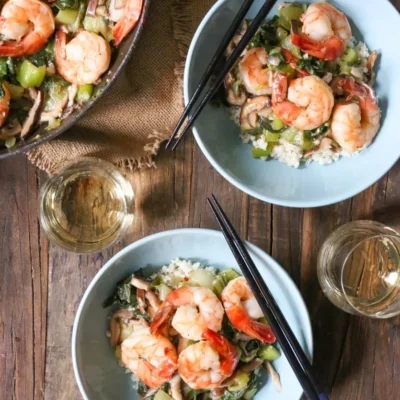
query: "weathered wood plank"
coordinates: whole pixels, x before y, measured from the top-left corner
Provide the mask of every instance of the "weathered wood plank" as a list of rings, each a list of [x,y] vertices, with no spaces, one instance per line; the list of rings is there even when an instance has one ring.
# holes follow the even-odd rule
[[[3,161],[0,171],[1,192],[0,201],[0,362],[0,399],[41,399],[44,386],[46,328],[47,284],[47,253],[46,241],[40,241],[37,214],[37,178],[35,170],[22,155],[14,158]]]

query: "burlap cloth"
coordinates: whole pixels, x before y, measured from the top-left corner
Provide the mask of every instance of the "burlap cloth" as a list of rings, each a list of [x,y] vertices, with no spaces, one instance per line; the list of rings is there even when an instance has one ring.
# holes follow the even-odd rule
[[[37,147],[28,153],[28,159],[41,169],[50,172],[63,163],[81,156],[90,156],[102,158],[119,166],[131,169],[154,166],[153,158],[157,153],[161,144],[170,134],[183,109],[182,78],[185,57],[193,35],[203,17],[213,4],[215,0],[151,0],[148,16],[142,36],[130,62],[126,65],[114,86],[89,113],[68,131],[51,141]]]

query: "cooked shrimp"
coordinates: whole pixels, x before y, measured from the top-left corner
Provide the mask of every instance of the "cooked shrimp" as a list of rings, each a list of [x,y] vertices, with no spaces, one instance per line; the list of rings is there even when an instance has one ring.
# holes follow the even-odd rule
[[[271,85],[272,81],[272,72],[263,68],[267,65],[268,56],[267,52],[262,48],[255,48],[248,51],[240,62],[239,65],[239,71],[246,89],[250,93],[256,95],[264,95],[273,93]]]
[[[3,82],[2,86],[3,92],[4,92],[3,97],[0,98],[0,127],[4,124],[7,118],[9,112],[10,94],[10,93],[6,85]]]
[[[340,103],[335,106],[333,113],[331,128],[333,137],[343,149],[351,153],[359,151],[370,144],[375,137],[380,127],[380,122],[381,114],[374,92],[369,86],[362,82],[357,82],[349,78],[339,78],[342,80],[336,83],[344,89],[345,93],[349,94],[349,99],[355,96],[358,96],[358,102],[350,102]]]
[[[104,72],[108,69],[110,62],[111,52],[109,43],[102,37],[93,33],[85,31],[80,31],[68,44],[66,43],[67,37],[66,33],[63,29],[59,29],[56,34],[56,60],[57,70],[64,79],[71,83],[79,85],[91,84],[97,81]]]
[[[172,327],[181,335],[185,338],[192,340],[201,340],[203,332],[207,328],[217,332],[221,330],[224,311],[222,304],[212,290],[202,287],[183,287],[173,291],[167,295],[166,300],[151,324],[151,331],[153,334],[158,333],[165,323],[169,321],[175,310],[175,314],[172,319]]]
[[[222,298],[226,313],[230,321],[235,328],[244,333],[265,343],[271,343],[275,342],[275,337],[270,327],[254,320],[261,319],[264,315],[251,290],[248,283],[244,277],[239,277],[229,282],[222,292]]]
[[[135,26],[139,20],[142,11],[143,5],[143,0],[126,0],[123,14],[120,20],[116,24],[113,28],[112,31],[115,41],[115,46],[118,46],[121,42],[129,33]]]
[[[0,32],[7,40],[1,42],[0,47],[0,56],[5,56],[18,57],[26,55],[30,55],[40,50],[46,43],[49,38],[53,33],[55,28],[55,20],[51,8],[44,2],[37,0],[9,0],[4,6],[1,11],[0,24]]]
[[[121,345],[121,360],[126,367],[135,374],[150,388],[155,388],[160,386],[171,379],[177,368],[177,355],[176,350],[172,343],[166,338],[162,336],[155,336],[151,335],[149,327],[134,331]]]
[[[334,98],[332,90],[323,80],[315,76],[308,76],[291,81],[287,90],[288,80],[287,75],[281,74],[277,74],[274,80],[272,103],[273,111],[283,122],[300,130],[312,130],[317,128],[329,120],[334,106]]]
[[[297,46],[303,51],[315,57],[326,60],[334,60],[339,57],[344,53],[348,41],[352,36],[351,28],[347,17],[333,6],[327,3],[320,3],[310,4],[302,18],[303,25],[302,28],[304,34],[300,34],[294,25],[291,38],[293,44]]]
[[[191,346],[182,351],[178,360],[178,372],[182,379],[192,388],[196,390],[200,390],[205,389],[212,390],[216,388],[228,377],[232,375],[237,365],[239,358],[234,346],[227,341],[223,336],[207,328],[202,336],[207,341],[202,341]]]

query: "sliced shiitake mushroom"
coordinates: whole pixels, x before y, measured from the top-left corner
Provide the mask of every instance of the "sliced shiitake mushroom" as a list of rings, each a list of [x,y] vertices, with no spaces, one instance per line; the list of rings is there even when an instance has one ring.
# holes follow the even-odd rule
[[[22,127],[17,119],[16,118],[14,119],[6,122],[0,129],[0,140],[6,140],[18,135],[21,133]]]
[[[29,89],[29,93],[32,98],[35,101],[29,111],[28,115],[22,126],[22,129],[20,134],[21,138],[23,138],[33,131],[39,120],[44,96],[42,91],[33,89]]]
[[[270,97],[266,96],[259,96],[247,100],[243,106],[241,112],[240,118],[241,130],[246,131],[256,129],[260,127],[260,118],[268,118],[272,113],[271,105],[271,101]]]

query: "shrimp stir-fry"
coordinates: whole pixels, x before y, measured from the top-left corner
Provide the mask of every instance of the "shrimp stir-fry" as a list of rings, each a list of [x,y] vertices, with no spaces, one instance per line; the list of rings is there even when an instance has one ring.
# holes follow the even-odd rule
[[[165,323],[170,320],[172,314],[174,313],[172,320],[172,326],[182,337],[192,340],[201,340],[206,327],[216,332],[221,329],[224,312],[222,305],[218,298],[210,289],[203,287],[184,287],[175,290],[169,293],[163,306],[151,325],[151,329],[153,333],[158,332]]]
[[[323,80],[315,76],[308,76],[291,81],[288,88],[286,75],[278,74],[275,78],[274,83],[272,102],[273,111],[283,122],[300,130],[312,130],[317,128],[329,120],[334,106],[334,98],[332,90]]]
[[[174,374],[177,368],[177,363],[178,359],[175,347],[167,338],[160,336],[152,336],[149,328],[143,328],[133,332],[130,337],[122,342],[121,349],[121,360],[126,367],[135,374],[150,388],[156,388],[169,381]]]
[[[65,80],[74,84],[80,85],[91,84],[97,81],[100,77],[108,68],[110,64],[111,53],[109,44],[104,38],[96,34],[90,32],[84,31],[79,32],[71,41],[67,43],[67,35],[65,31],[61,29],[56,33],[56,63],[58,71]]]
[[[0,77],[3,90],[0,86],[0,151],[5,147],[10,148],[34,133],[41,124],[47,124],[46,129],[50,130],[58,128],[66,118],[101,92],[102,88],[96,86],[102,83],[109,84],[104,74],[109,70],[113,52],[136,25],[140,23],[145,0],[114,0],[110,1],[84,0],[66,2],[51,0],[3,0],[0,6]],[[151,298],[151,292],[141,291],[140,295],[144,298]],[[153,303],[149,308],[154,315],[156,311]]]
[[[375,137],[379,129],[381,115],[377,100],[373,91],[369,86],[361,82],[356,82],[348,78],[340,78],[335,84],[343,89],[346,94],[351,98],[356,97],[359,101],[347,101],[337,104],[333,110],[332,123],[332,136],[339,144],[343,149],[351,153],[359,151],[370,144]]]
[[[5,40],[0,43],[0,56],[6,56],[17,57],[29,55],[37,52],[45,45],[55,29],[55,20],[51,8],[45,3],[39,0],[9,0],[3,7],[1,11],[0,24],[0,34],[4,36]]]
[[[231,376],[237,366],[239,359],[238,355],[234,346],[227,341],[223,336],[207,328],[202,335],[205,340],[190,346],[180,353],[178,363],[178,371],[183,380],[192,388],[196,390],[200,390],[205,389],[212,390],[218,387],[226,378]]]
[[[222,298],[226,313],[230,321],[234,327],[250,336],[259,340],[264,343],[273,343],[276,339],[270,327],[256,321],[264,316],[261,309],[254,296],[245,278],[240,277],[228,283],[222,293]]]
[[[140,276],[131,275],[119,283],[113,295],[105,303],[105,307],[117,303],[121,307],[112,314],[110,320],[110,330],[107,334],[121,364],[138,377],[141,391],[144,398],[154,396],[158,388],[176,400],[189,400],[188,394],[198,390],[212,391],[212,397],[218,398],[231,395],[240,381],[242,398],[252,398],[259,386],[260,369],[266,367],[266,361],[276,360],[280,355],[279,349],[274,345],[275,337],[268,325],[258,321],[264,316],[246,280],[231,269],[219,272],[213,267],[204,267],[187,260],[173,260],[170,265],[164,267],[148,278],[144,278],[146,271],[142,271]],[[159,306],[157,313],[151,317],[148,310],[152,301]],[[147,386],[147,390],[143,389],[142,382]],[[145,296],[151,292],[151,298]]]
[[[292,43],[297,46],[303,51],[315,57],[329,61],[334,60],[341,56],[344,52],[348,41],[350,40],[352,33],[347,17],[333,6],[327,3],[314,3],[309,6],[302,18],[303,25],[302,28],[304,34],[300,34],[295,28],[291,35]]]

